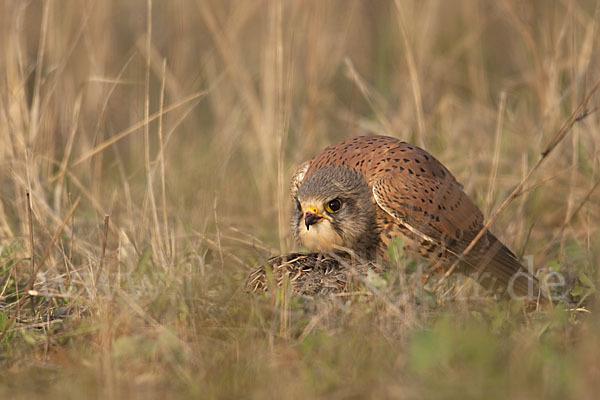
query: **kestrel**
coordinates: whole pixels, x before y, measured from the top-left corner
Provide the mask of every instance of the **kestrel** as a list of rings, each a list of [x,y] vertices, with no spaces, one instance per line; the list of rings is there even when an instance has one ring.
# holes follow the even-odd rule
[[[312,251],[326,251],[350,250],[368,261],[387,256],[388,248],[397,236],[401,238],[407,255],[425,257],[435,266],[448,269],[458,258],[483,227],[483,215],[448,169],[426,151],[418,147],[391,137],[375,136],[371,137],[356,137],[328,147],[298,168],[291,180],[291,193],[294,203],[292,218],[292,232],[299,243]],[[514,254],[487,230],[474,247],[460,261],[458,270],[477,279],[484,286],[497,290],[510,290],[518,296],[537,295],[537,281],[519,262]]]

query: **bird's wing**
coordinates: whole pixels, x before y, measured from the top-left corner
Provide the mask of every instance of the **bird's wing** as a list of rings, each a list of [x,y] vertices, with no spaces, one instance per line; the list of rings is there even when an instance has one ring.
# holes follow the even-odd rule
[[[308,170],[312,162],[312,158],[311,160],[306,161],[299,166],[294,173],[290,181],[290,193],[292,198],[296,198],[300,186],[305,177]]]
[[[397,221],[411,231],[426,240],[441,243],[447,239],[455,241],[465,236],[465,232],[478,232],[483,225],[483,216],[481,212],[462,190],[460,185],[454,180],[446,179],[445,180],[399,172],[395,172],[380,176],[373,185],[373,194],[377,204]]]
[[[457,182],[449,180],[439,180],[428,177],[417,177],[409,174],[391,173],[378,177],[373,186],[373,194],[377,204],[400,224],[422,240],[430,242],[441,247],[452,255],[454,259],[461,254],[475,237],[483,226],[483,214],[462,190]],[[478,274],[487,272],[491,274],[492,282],[481,282],[492,289],[499,287],[505,289],[511,284],[514,292],[520,295],[530,294],[529,282],[533,282],[537,289],[535,278],[531,277],[518,261],[513,253],[488,230],[474,247],[463,259],[462,264]],[[515,280],[513,276],[520,271],[522,279]]]

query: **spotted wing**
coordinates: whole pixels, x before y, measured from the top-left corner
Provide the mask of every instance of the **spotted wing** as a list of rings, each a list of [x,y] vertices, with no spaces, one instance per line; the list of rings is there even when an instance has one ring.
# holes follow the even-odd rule
[[[408,174],[394,173],[379,177],[373,186],[373,194],[377,204],[401,226],[410,232],[420,241],[429,243],[436,253],[442,252],[450,254],[449,261],[453,262],[466,248],[483,227],[483,215],[455,181],[434,179],[426,177],[418,177]],[[482,283],[489,287],[499,287],[505,290],[510,284],[516,294],[523,295],[528,294],[528,283],[529,275],[517,260],[513,253],[488,231],[483,236],[474,247],[463,259],[461,264],[467,268],[467,272],[477,272],[480,276],[487,272],[491,275],[490,280]],[[527,279],[513,280],[513,275],[519,272]]]
[[[378,178],[373,186],[373,194],[378,205],[398,222],[409,230],[423,239],[432,242],[439,243],[459,240],[467,232],[476,231],[482,227],[483,217],[480,211],[466,195],[455,181],[447,180],[443,181],[425,177],[416,177],[408,174],[396,173],[384,175]]]

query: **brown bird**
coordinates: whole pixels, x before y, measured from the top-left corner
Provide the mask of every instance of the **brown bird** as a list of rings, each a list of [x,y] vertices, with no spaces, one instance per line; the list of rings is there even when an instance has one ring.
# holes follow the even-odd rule
[[[375,136],[371,137],[356,137],[328,147],[298,168],[291,180],[291,193],[295,206],[292,217],[292,232],[299,243],[313,251],[328,251],[349,250],[369,260],[387,256],[388,247],[396,237],[401,237],[407,254],[421,256],[429,260],[436,266],[448,269],[458,258],[483,227],[483,215],[447,168],[423,149],[391,137]],[[519,296],[537,296],[537,280],[520,264],[515,255],[490,232],[486,231],[474,247],[459,262],[459,271],[474,278],[487,288],[504,291]]]

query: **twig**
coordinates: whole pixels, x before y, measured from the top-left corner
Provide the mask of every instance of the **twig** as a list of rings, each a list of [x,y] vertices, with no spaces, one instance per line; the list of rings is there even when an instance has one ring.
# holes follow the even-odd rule
[[[147,0],[147,16],[146,49],[145,91],[144,98],[144,119],[145,121],[143,134],[144,144],[144,164],[146,175],[147,195],[149,199],[151,211],[151,216],[155,234],[152,238],[157,240],[153,247],[162,262],[164,253],[162,248],[163,244],[162,235],[158,220],[158,214],[154,190],[153,175],[150,160],[150,125],[149,121],[150,111],[150,82],[151,60],[152,28],[152,0]],[[162,113],[159,112],[159,119],[162,119]],[[160,263],[165,266],[165,262]]]
[[[522,258],[529,242],[531,235],[532,232],[535,225],[536,224],[532,223],[529,228],[523,244],[520,250],[517,254],[520,260]]]
[[[368,291],[354,291],[352,292],[346,292],[338,293],[334,293],[330,296],[336,297],[340,297],[357,296],[373,296],[373,293]]]
[[[163,228],[165,232],[166,241],[165,248],[167,255],[174,255],[171,251],[170,245],[168,223],[167,213],[166,192],[165,169],[164,141],[163,136],[163,116],[162,112],[164,108],[164,103],[166,80],[166,59],[163,59],[162,70],[161,89],[160,93],[159,110],[161,113],[158,122],[159,153],[159,163],[161,171],[161,190],[162,210]]]
[[[401,33],[403,43],[405,51],[405,56],[409,73],[412,91],[416,114],[417,126],[418,127],[417,136],[418,145],[424,148],[424,141],[423,137],[425,129],[423,106],[422,96],[414,53],[414,51],[409,41],[406,21],[404,15],[403,8],[399,0],[395,0],[395,8],[397,12],[396,14]]]
[[[484,214],[487,215],[491,206],[492,199],[498,168],[500,156],[500,148],[503,124],[506,101],[506,92],[502,91],[500,94],[500,103],[498,108],[494,150],[494,155],[491,172],[490,173],[489,185],[485,205],[486,209]]]
[[[522,189],[517,195],[517,197],[519,197],[524,194],[528,192],[532,191],[544,185],[548,182],[558,178],[560,175],[571,170],[573,167],[571,166],[567,168],[557,172],[557,173],[536,183],[532,184],[532,185]]]
[[[74,221],[71,217],[71,231],[69,248],[69,252],[68,259],[66,265],[67,278],[68,286],[72,285],[71,284],[71,281],[70,268],[73,264],[72,263],[73,252],[74,240]],[[70,203],[72,204],[71,200],[72,200],[70,191],[68,195]],[[80,198],[79,196],[78,201]]]
[[[165,108],[161,111],[151,114],[146,121],[146,119],[139,121],[123,131],[100,144],[90,151],[78,158],[72,165],[72,167],[76,166],[115,143],[141,128],[147,124],[157,119],[161,116],[170,112],[184,105],[185,104],[201,98],[207,94],[210,90],[204,90],[195,93]]]
[[[28,285],[29,289],[33,287],[33,283],[35,282],[36,272],[34,256],[34,242],[33,227],[32,214],[31,197],[30,190],[26,188],[26,198],[27,204],[26,204],[28,224],[29,237],[30,251],[31,273],[30,283]],[[35,313],[35,307],[33,298],[31,298],[32,317]]]
[[[579,122],[584,116],[589,114],[586,110],[587,105],[595,93],[600,87],[600,79],[592,88],[584,99],[565,122],[561,127],[542,153],[540,158],[521,181],[489,219],[488,221],[475,237],[460,255],[436,285],[439,289],[440,284],[451,274],[463,259],[473,248],[499,216],[518,195],[525,184],[533,174],[547,158],[548,156],[564,138],[568,133],[576,122]]]
[[[221,245],[220,231],[219,226],[217,209],[218,197],[216,194],[214,199],[213,206],[213,210],[215,222],[216,236],[216,243],[218,251],[221,267],[224,267],[224,260],[223,251]]]
[[[109,226],[109,215],[105,215],[104,220],[104,229],[102,243],[102,248],[100,262],[99,267],[96,278],[94,281],[94,285],[96,288],[97,283],[100,278],[104,265],[105,259],[105,254],[107,242],[107,238]]]
[[[394,131],[393,126],[382,110],[386,108],[382,100],[375,91],[370,89],[364,79],[361,77],[350,59],[347,56],[344,60],[346,70],[346,74],[355,84],[372,110],[375,114],[378,121],[382,126],[386,134],[390,134]]]
[[[67,294],[58,293],[46,292],[40,292],[36,290],[32,289],[33,290],[29,290],[27,294],[31,297],[47,297],[65,299],[70,299],[74,297],[74,296]]]
[[[583,207],[589,200],[594,191],[600,186],[600,178],[587,193],[587,194],[581,202],[569,217],[563,223],[559,232],[555,235],[551,241],[549,241],[544,250],[544,252],[548,251],[548,250],[553,244],[564,232],[566,228]]]
[[[59,236],[62,232],[66,226],[68,221],[70,220],[81,199],[80,195],[76,200],[67,214],[67,215],[63,220],[60,226],[53,236],[50,243],[46,247],[38,265],[37,268],[38,269],[43,265],[49,255],[51,249],[58,239]],[[29,290],[33,288],[33,285],[27,289]]]

